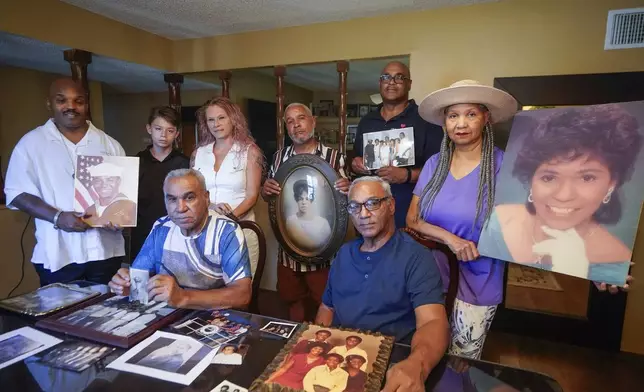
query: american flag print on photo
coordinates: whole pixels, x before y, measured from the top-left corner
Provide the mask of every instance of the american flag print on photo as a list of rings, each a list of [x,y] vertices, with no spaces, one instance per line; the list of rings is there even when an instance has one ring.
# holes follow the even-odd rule
[[[89,156],[79,155],[77,159],[77,164],[75,177],[76,179],[75,193],[76,209],[79,213],[85,211],[98,200],[98,195],[91,185],[92,178],[87,168],[103,163],[105,157],[99,156]]]
[[[101,227],[109,225],[124,227],[135,227],[137,220],[137,208],[139,173],[139,158],[122,156],[98,156],[78,155],[76,163],[74,198],[74,211],[87,215],[83,219],[87,224],[93,227]]]

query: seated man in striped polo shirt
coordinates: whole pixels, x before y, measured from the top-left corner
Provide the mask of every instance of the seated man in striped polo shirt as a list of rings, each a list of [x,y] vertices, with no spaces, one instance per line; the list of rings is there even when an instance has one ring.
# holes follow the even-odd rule
[[[176,308],[204,309],[242,307],[251,302],[251,276],[248,252],[242,230],[236,222],[209,209],[209,193],[206,188],[204,177],[197,171],[190,169],[177,169],[169,173],[165,179],[163,189],[168,216],[160,218],[154,225],[141,250],[132,264],[132,268],[149,270],[154,275],[149,281],[147,289],[150,301],[165,302]],[[112,291],[118,295],[129,295],[130,277],[128,268],[121,268],[109,284]]]

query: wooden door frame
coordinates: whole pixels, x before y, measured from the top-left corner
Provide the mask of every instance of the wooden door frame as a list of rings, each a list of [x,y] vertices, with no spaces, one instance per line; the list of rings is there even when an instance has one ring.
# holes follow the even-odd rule
[[[584,320],[506,308],[505,303],[505,289],[503,302],[499,306],[491,329],[521,335],[573,344],[588,347],[618,352],[620,349],[627,294],[623,292],[614,295],[600,292],[589,281],[590,289],[588,303],[587,320]],[[624,73],[589,74],[494,78],[494,86],[510,93],[516,98],[521,106],[546,106],[587,105],[644,100],[644,72],[626,72]],[[504,279],[504,289],[507,284],[507,267]]]

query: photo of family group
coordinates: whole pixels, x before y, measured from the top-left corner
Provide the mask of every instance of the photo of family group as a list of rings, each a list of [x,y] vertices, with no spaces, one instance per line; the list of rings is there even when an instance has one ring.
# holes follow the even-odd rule
[[[99,295],[99,293],[68,286],[60,283],[56,283],[50,285],[44,286],[32,292],[13,297],[0,301],[0,307],[18,312],[35,316],[45,315],[54,311],[76,304],[93,297]]]
[[[215,353],[212,348],[197,341],[190,337],[157,331],[151,336],[109,364],[108,368],[140,374],[186,385],[188,385],[209,366]]]
[[[275,384],[296,390],[303,390],[307,392],[329,391],[362,392],[368,376],[372,371],[374,362],[377,357],[380,346],[384,338],[348,331],[329,330],[319,326],[311,326],[302,335],[298,341],[289,352],[276,371],[271,374],[265,382],[267,384]]]
[[[231,321],[222,311],[201,311],[190,316],[185,320],[171,326],[173,332],[190,337],[212,348],[217,348],[221,345],[236,339],[250,330],[250,325],[240,322]]]
[[[143,304],[137,301],[131,303],[128,297],[118,296],[114,296],[102,302],[85,307],[56,320],[58,324],[78,327],[85,330],[92,330],[120,337],[129,337],[141,331],[151,324],[167,316],[177,310],[170,307],[164,302],[150,302]]]
[[[366,133],[363,136],[363,161],[366,168],[372,170],[379,169],[382,167],[391,166],[400,167],[414,165],[415,161],[413,127]]]
[[[80,341],[67,341],[62,344],[55,347],[44,355],[39,361],[52,367],[65,369],[74,371],[81,372],[104,357],[112,353],[115,349],[111,347]]]
[[[287,323],[279,322],[275,322],[271,321],[259,330],[288,339],[292,334],[298,325],[296,324]]]
[[[498,178],[493,212],[480,237],[478,251],[483,255],[540,269],[619,286],[625,285],[629,269],[644,195],[644,155],[641,151],[644,143],[644,101],[613,104],[522,111],[515,116]]]

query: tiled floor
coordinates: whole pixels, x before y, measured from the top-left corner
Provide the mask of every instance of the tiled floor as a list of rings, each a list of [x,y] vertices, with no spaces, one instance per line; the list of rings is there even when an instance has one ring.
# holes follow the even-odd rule
[[[492,331],[488,337],[482,359],[494,362],[547,374],[557,380],[565,392],[632,392],[644,390],[644,357],[622,353],[616,354],[559,343],[534,339]],[[260,313],[273,317],[288,318],[288,312],[275,292],[262,291],[259,298]]]

